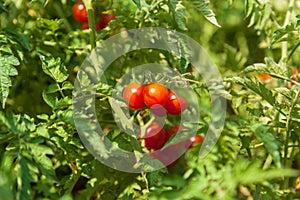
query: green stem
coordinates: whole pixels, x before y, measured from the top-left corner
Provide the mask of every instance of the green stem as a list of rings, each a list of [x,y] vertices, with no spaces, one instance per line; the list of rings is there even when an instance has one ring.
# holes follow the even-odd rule
[[[284,23],[282,27],[283,28],[284,28],[290,23],[290,19],[293,11],[293,7],[295,0],[290,0],[289,2],[288,9],[286,14]],[[288,56],[288,50],[287,41],[283,41],[282,43],[281,52],[281,61],[284,61],[285,62]],[[287,36],[283,37],[286,38],[287,38]]]
[[[284,167],[289,168],[290,163],[288,161],[288,156],[289,142],[291,130],[291,121],[292,116],[291,116],[295,106],[296,106],[298,98],[299,98],[300,94],[300,89],[299,89],[296,94],[295,98],[293,100],[287,116],[286,123],[286,135],[284,147],[284,156],[283,161]],[[282,186],[283,188],[281,189],[284,189],[288,187],[289,178],[285,178]]]
[[[88,21],[90,33],[90,39],[91,49],[94,49],[96,46],[96,38],[95,27],[94,10],[92,5],[92,1],[90,0],[85,0],[83,1],[87,10],[88,14]]]

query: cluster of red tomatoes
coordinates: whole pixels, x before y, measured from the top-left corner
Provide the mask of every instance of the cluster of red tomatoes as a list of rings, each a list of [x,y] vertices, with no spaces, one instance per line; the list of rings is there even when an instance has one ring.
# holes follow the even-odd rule
[[[153,114],[157,116],[161,117],[167,114],[176,115],[181,114],[187,107],[187,103],[185,99],[178,95],[173,91],[168,89],[162,84],[154,82],[147,85],[145,85],[134,82],[128,85],[124,90],[123,94],[123,98],[128,102],[128,107],[132,109],[142,109],[148,106]]]
[[[89,29],[88,18],[88,13],[84,4],[81,0],[80,2],[78,2],[73,5],[72,12],[74,19],[80,23],[82,23],[82,30]],[[99,20],[95,20],[95,27],[96,31],[98,31],[106,27],[110,22],[116,18],[115,15],[106,13],[107,12],[102,12]],[[96,10],[94,10],[94,16],[96,16]]]
[[[176,94],[173,90],[169,90],[165,85],[155,82],[146,85],[135,82],[133,82],[126,86],[123,92],[123,97],[126,102],[128,107],[135,110],[141,110],[139,109],[149,108],[151,112],[156,116],[160,117],[165,116],[168,114],[174,115],[178,115],[185,111],[188,106],[187,101],[182,97]],[[175,162],[185,150],[193,147],[197,144],[203,142],[203,138],[200,134],[189,138],[175,144],[170,145],[165,148],[162,148],[165,144],[177,134],[183,131],[188,130],[185,127],[177,125],[167,129],[164,129],[160,124],[156,122],[152,122],[146,129],[144,133],[140,132],[139,137],[139,141],[144,142],[144,146],[151,151],[151,156],[153,159],[157,159],[161,161],[165,166],[169,166]]]

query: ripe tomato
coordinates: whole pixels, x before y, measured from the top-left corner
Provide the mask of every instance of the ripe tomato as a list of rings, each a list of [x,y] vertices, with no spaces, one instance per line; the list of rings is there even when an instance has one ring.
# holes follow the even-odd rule
[[[169,95],[168,89],[163,85],[159,83],[150,83],[149,85],[145,86],[143,94],[145,104],[151,108],[153,106],[157,104],[160,105],[164,106],[168,98],[168,93]]]
[[[123,97],[128,103],[128,107],[134,109],[141,109],[145,107],[144,99],[143,96],[144,86],[145,85],[141,84],[134,82],[133,82],[126,86],[126,87],[123,92]]]
[[[204,139],[203,136],[200,135],[196,135],[192,137],[189,139],[190,145],[189,149],[190,148],[192,148],[196,145],[203,142]]]
[[[153,123],[148,126],[150,127],[147,127],[144,138],[143,139],[140,131],[140,138],[145,140],[145,147],[148,149],[152,149],[157,150],[161,148],[164,144],[165,140],[165,132],[162,126],[159,124],[155,122],[153,122]]]
[[[173,144],[167,147],[154,152],[151,152],[150,155],[152,159],[157,159],[161,161],[166,167],[170,167],[176,164],[179,159],[184,152],[188,149],[190,143],[186,140],[183,141],[175,144]]]
[[[176,115],[177,115],[183,112],[187,107],[187,103],[185,99],[176,94],[175,93],[175,92],[170,90],[168,97],[168,100],[166,101],[165,108],[169,114]]]
[[[75,20],[81,23],[88,22],[88,14],[85,6],[83,2],[81,1],[79,2],[78,2],[73,5],[72,12],[73,16]]]
[[[89,25],[88,22],[85,22],[84,24],[83,22],[82,29],[83,30],[89,29]],[[100,23],[99,22],[95,22],[95,30],[98,31],[102,28],[100,28]]]
[[[186,129],[185,127],[180,125],[175,125],[177,126],[174,126],[170,128],[165,130],[166,131],[166,135],[165,142],[166,142],[174,135],[178,133],[183,130],[187,130]]]
[[[103,12],[100,17],[100,28],[102,29],[106,27],[110,22],[116,18],[116,16],[112,14],[110,14]]]

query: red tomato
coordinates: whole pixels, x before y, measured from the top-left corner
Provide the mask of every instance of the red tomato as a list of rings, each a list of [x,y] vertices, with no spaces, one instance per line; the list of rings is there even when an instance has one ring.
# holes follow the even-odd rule
[[[123,97],[128,103],[128,107],[134,109],[141,109],[145,107],[144,99],[143,96],[144,86],[145,85],[141,84],[135,82],[131,82],[124,90],[123,93]]]
[[[143,94],[144,98],[144,101],[147,106],[151,107],[157,104],[160,105],[164,106],[168,98],[168,93],[169,95],[168,89],[163,85],[159,83],[150,83],[149,85],[145,86]]]
[[[165,142],[166,142],[174,135],[183,130],[187,130],[186,129],[185,127],[180,125],[175,125],[177,126],[174,126],[168,129],[166,129],[166,135]]]
[[[75,20],[81,23],[88,22],[88,14],[85,6],[83,2],[82,1],[75,3],[73,6],[72,10],[73,16]]]
[[[89,25],[88,22],[85,22],[84,24],[83,22],[82,29],[83,30],[89,29]],[[95,22],[95,30],[98,31],[102,28],[100,28],[100,23],[99,22]]]
[[[175,94],[175,92],[170,90],[168,97],[168,100],[166,101],[165,108],[169,114],[176,115],[177,115],[183,112],[187,107],[187,103],[184,98],[180,97],[179,95]]]
[[[110,22],[116,18],[116,16],[112,14],[108,14],[104,12],[104,13],[101,14],[100,21],[100,25],[101,29],[105,28]]]
[[[190,145],[189,149],[190,148],[192,148],[196,145],[203,142],[204,139],[203,136],[200,135],[196,135],[192,137],[189,139]]]
[[[163,163],[165,167],[170,167],[177,163],[177,162],[181,156],[188,148],[190,144],[188,141],[189,140],[184,140],[184,141],[171,145],[166,148],[158,150],[158,151],[153,152],[152,151],[150,155],[152,159],[157,159]]]
[[[148,126],[150,127],[147,127],[144,138],[145,142],[145,147],[148,149],[152,149],[157,150],[161,148],[164,144],[165,140],[165,132],[162,126],[159,124],[155,122],[153,122],[153,123]],[[140,138],[142,138],[141,131],[140,133]]]

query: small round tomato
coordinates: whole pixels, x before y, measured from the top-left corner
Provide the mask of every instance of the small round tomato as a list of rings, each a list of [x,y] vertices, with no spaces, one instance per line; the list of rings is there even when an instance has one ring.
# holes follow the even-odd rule
[[[166,142],[174,135],[178,133],[183,130],[187,130],[186,129],[185,127],[180,125],[175,125],[177,126],[174,126],[165,130],[166,132],[166,136],[165,140]]]
[[[187,140],[185,140],[178,143],[174,144],[173,144],[167,147],[154,152],[151,152],[150,155],[152,159],[157,159],[163,163],[165,167],[170,167],[176,164],[179,159],[184,152],[188,149],[190,142],[189,144]]]
[[[82,28],[82,30],[86,30],[89,29],[89,25],[88,22],[84,22],[86,23],[83,23]],[[95,22],[95,30],[98,31],[102,28],[100,28],[100,23],[99,22]]]
[[[146,86],[145,86],[143,94],[144,98],[144,101],[147,106],[151,108],[153,106],[157,104],[160,105],[164,106],[168,98],[168,93],[169,95],[168,89],[163,85],[159,83],[151,83]]]
[[[165,106],[164,106],[168,113],[173,115],[177,115],[183,112],[187,107],[187,103],[185,99],[176,94],[175,93],[175,92],[170,90],[168,97],[168,100],[166,102]]]
[[[101,29],[105,28],[112,20],[116,19],[116,16],[112,14],[110,14],[103,12],[100,17],[100,25]]]
[[[134,109],[141,109],[145,107],[147,105],[145,105],[143,96],[144,86],[143,84],[135,83],[137,82],[133,82],[126,86],[123,92],[123,97],[128,103],[128,107]]]
[[[159,124],[155,122],[154,122],[148,126],[145,132],[143,139],[140,131],[140,138],[145,140],[145,147],[148,149],[152,149],[157,150],[161,148],[164,144],[165,140],[165,132],[162,126]]]
[[[189,139],[190,145],[189,149],[190,148],[192,148],[196,145],[203,142],[204,139],[203,136],[200,135],[196,135],[192,137]]]
[[[79,2],[78,2],[73,5],[72,12],[73,16],[75,20],[81,23],[88,22],[88,14],[85,6],[83,2],[81,1]]]

